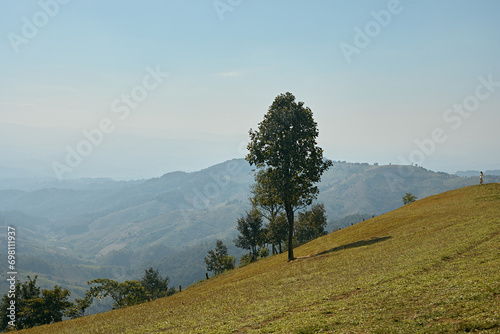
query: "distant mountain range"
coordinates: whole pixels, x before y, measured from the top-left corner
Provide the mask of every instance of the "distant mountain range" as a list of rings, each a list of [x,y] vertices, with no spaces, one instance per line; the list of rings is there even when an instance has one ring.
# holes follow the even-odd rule
[[[479,177],[480,171],[472,170],[469,170],[465,171],[458,171],[454,174],[461,177]],[[485,175],[500,176],[500,170],[487,170],[483,171],[484,176]]]
[[[115,181],[108,179],[82,179],[62,182],[48,178],[3,180],[0,186],[0,226],[12,225],[18,228],[20,260],[20,267],[24,273],[36,273],[43,277],[47,285],[54,283],[82,292],[86,281],[93,278],[127,279],[140,277],[141,270],[149,266],[157,267],[170,276],[174,284],[190,284],[204,277],[203,258],[208,250],[214,247],[215,239],[223,239],[237,257],[243,253],[231,244],[235,237],[237,220],[249,207],[249,187],[253,182],[252,169],[244,159],[233,159],[193,173],[177,172],[169,173],[157,178],[137,181]],[[402,206],[402,198],[408,191],[419,198],[478,183],[478,179],[433,172],[420,167],[391,165],[380,166],[363,163],[336,162],[322,177],[318,202],[324,202],[329,221],[329,229],[341,228],[375,215],[379,215]],[[500,176],[487,177],[486,182],[500,182]],[[1,252],[5,252],[5,237],[1,236]]]

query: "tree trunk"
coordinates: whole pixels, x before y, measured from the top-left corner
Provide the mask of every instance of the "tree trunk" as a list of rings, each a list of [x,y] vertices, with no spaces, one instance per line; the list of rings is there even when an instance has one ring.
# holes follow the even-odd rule
[[[290,204],[285,202],[285,209],[289,227],[288,240],[288,260],[290,261],[294,260],[293,247],[293,237],[294,217],[294,213],[291,205]]]

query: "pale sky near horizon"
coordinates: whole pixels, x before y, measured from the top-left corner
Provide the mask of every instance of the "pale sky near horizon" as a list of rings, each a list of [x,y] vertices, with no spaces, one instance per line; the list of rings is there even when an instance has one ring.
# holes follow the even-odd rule
[[[329,159],[386,164],[411,162],[436,171],[500,169],[500,1],[465,1],[306,1],[286,0],[108,1],[53,0],[25,1],[3,0],[0,5],[0,123],[43,128],[53,136],[60,130],[71,134],[46,144],[50,159],[64,162],[68,146],[76,150],[80,141],[85,140],[82,131],[97,128],[106,119],[108,132],[84,159],[126,154],[126,148],[114,149],[107,138],[118,134],[141,135],[179,141],[193,141],[193,147],[172,145],[163,155],[177,158],[164,167],[158,166],[152,174],[177,170],[198,170],[216,162],[244,156],[243,148],[250,128],[256,129],[276,95],[289,91],[311,108],[320,131],[319,144]],[[153,147],[141,147],[129,151],[156,154]],[[86,173],[82,162],[78,175],[98,176],[98,172]],[[40,137],[27,137],[24,143],[40,144]],[[187,154],[211,159],[187,159]],[[133,96],[128,104],[121,98],[125,95]],[[100,176],[113,176],[108,170]],[[159,162],[151,157],[151,165]]]

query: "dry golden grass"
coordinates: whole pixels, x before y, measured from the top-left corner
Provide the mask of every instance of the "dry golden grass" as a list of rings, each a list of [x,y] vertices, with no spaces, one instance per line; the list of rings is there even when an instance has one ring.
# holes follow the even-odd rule
[[[141,305],[31,329],[27,333],[293,333],[448,333],[481,331],[491,333],[500,333],[500,183],[459,189],[423,199],[392,212],[328,235],[296,249],[297,260],[288,263],[286,254],[275,256],[197,284],[174,296]]]

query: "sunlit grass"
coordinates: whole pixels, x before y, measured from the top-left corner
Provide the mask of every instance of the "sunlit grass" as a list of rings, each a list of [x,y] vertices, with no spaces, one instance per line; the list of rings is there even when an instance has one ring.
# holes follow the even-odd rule
[[[288,263],[286,254],[275,256],[197,284],[174,296],[137,306],[32,329],[29,333],[241,333],[249,332],[277,333],[446,333],[483,331],[500,334],[500,183],[460,189],[420,200],[395,211],[320,238],[295,250],[296,260]]]

